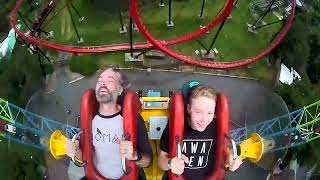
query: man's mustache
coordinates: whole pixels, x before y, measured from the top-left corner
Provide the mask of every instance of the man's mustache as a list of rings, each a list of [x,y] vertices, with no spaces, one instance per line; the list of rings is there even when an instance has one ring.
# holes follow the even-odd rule
[[[102,86],[98,88],[98,92],[102,91],[100,90],[103,89],[109,93],[110,93],[109,89],[105,86]]]

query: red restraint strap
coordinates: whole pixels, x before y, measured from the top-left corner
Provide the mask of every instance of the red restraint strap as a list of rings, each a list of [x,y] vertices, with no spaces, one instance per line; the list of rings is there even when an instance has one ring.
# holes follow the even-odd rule
[[[170,144],[169,149],[169,154],[170,158],[177,156],[177,151],[178,143],[183,143],[184,127],[184,101],[181,92],[175,92],[171,98],[170,99],[170,104],[169,108],[170,108],[169,114],[170,112],[169,126]],[[172,180],[176,180],[183,179],[183,177],[182,176],[178,176],[169,172],[169,179]]]

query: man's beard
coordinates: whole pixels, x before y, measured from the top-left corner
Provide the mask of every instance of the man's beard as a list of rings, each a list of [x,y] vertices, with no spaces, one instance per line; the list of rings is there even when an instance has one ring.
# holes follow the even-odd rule
[[[99,103],[106,104],[112,102],[113,102],[113,101],[116,97],[113,93],[108,90],[105,90],[108,92],[100,94],[100,88],[97,93],[96,91],[96,98]]]
[[[99,103],[106,104],[112,102],[114,98],[113,97],[111,93],[106,93],[108,94],[99,95],[97,92],[96,94],[96,98]]]

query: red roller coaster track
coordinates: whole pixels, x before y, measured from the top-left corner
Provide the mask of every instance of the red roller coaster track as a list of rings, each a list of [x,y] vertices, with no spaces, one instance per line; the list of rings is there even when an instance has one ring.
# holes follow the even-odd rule
[[[210,62],[199,59],[193,59],[184,55],[179,54],[171,50],[166,46],[168,46],[193,40],[201,36],[210,30],[221,22],[230,15],[233,7],[233,0],[228,0],[225,5],[223,11],[219,14],[217,18],[213,20],[208,25],[201,29],[195,32],[182,37],[170,40],[162,41],[158,41],[151,35],[146,27],[142,21],[139,12],[139,0],[131,0],[130,13],[136,24],[139,29],[142,33],[147,39],[150,43],[133,44],[133,49],[147,49],[155,47],[170,56],[177,59],[193,65],[210,68],[223,69],[237,68],[246,66],[252,63],[256,62],[261,59],[267,55],[280,44],[288,33],[294,21],[295,14],[296,0],[291,0],[292,12],[285,26],[280,34],[276,40],[265,50],[256,56],[241,60],[236,61],[231,63],[224,63]],[[130,44],[117,45],[113,46],[89,46],[85,47],[71,46],[56,44],[48,42],[38,38],[32,37],[28,35],[16,28],[17,20],[17,14],[24,2],[24,0],[19,0],[16,5],[14,9],[11,13],[11,19],[10,23],[20,37],[32,44],[42,47],[59,51],[69,52],[78,54],[91,54],[107,52],[121,51],[130,50]]]
[[[17,20],[17,14],[23,5],[25,0],[19,0],[11,13],[11,18],[10,23],[11,27],[15,29],[16,32],[21,38],[30,43],[38,46],[54,50],[82,54],[91,54],[107,52],[123,51],[131,49],[129,44],[124,44],[112,46],[108,45],[98,46],[89,46],[85,47],[71,46],[57,44],[53,43],[34,37],[28,35],[16,28]],[[202,29],[192,33],[179,38],[173,39],[171,40],[161,41],[164,45],[168,46],[189,41],[197,38],[209,31],[214,27],[219,24],[222,20],[230,14],[233,6],[233,0],[228,0],[225,5],[223,9],[219,14],[217,18],[215,19]],[[148,49],[153,47],[153,45],[149,43],[142,43],[140,44],[134,44],[132,49]]]
[[[261,59],[267,55],[282,42],[292,26],[294,20],[295,14],[296,0],[291,0],[291,4],[292,10],[291,14],[286,24],[281,33],[275,41],[265,50],[256,56],[252,57],[242,60],[238,60],[231,63],[224,63],[210,62],[199,59],[193,59],[184,55],[179,54],[171,50],[164,44],[156,40],[148,31],[148,30],[142,21],[139,12],[139,0],[131,0],[131,13],[132,17],[135,21],[139,29],[148,40],[152,44],[158,49],[164,53],[174,58],[185,62],[189,64],[209,68],[222,69],[226,69],[244,67]]]

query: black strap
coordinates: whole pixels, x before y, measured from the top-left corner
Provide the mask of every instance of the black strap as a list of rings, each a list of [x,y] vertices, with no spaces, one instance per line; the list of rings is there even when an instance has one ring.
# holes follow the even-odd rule
[[[138,158],[135,160],[132,161],[137,162],[140,161],[142,159],[142,155],[138,152],[137,153]]]

